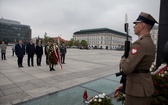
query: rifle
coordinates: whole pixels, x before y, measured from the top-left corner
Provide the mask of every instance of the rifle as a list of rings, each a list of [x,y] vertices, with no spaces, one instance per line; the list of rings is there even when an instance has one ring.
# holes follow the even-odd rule
[[[124,27],[125,31],[127,34],[126,35],[125,48],[124,55],[122,57],[124,56],[126,59],[128,57],[130,48],[130,41],[128,39],[128,30],[129,24],[127,22],[127,13],[126,16],[126,21]],[[125,93],[126,81],[126,74],[124,74],[121,70],[120,68],[120,72],[116,73],[116,75],[117,77],[121,75],[122,75],[120,82],[121,83],[123,84],[123,90],[122,88],[121,92]]]

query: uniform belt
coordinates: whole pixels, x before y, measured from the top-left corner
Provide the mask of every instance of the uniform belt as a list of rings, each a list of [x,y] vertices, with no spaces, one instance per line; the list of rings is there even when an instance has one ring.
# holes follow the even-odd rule
[[[136,69],[131,73],[149,73],[149,69]]]

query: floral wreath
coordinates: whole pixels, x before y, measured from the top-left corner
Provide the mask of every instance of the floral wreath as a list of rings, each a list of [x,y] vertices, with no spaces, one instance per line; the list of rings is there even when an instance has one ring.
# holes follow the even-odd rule
[[[168,86],[168,65],[166,64],[161,64],[161,66],[155,71],[154,71],[156,67],[155,64],[153,64],[150,69],[152,76],[154,87],[155,88],[153,96],[152,95],[151,105],[158,105],[162,103],[162,105],[167,105],[168,101],[168,88],[167,90]]]
[[[57,64],[58,60],[58,59],[55,54],[55,53],[56,52],[57,53],[58,53],[57,48],[58,50],[58,46],[56,44],[52,44],[49,46],[48,55],[48,59],[51,64]],[[54,49],[55,51],[55,52],[54,52]],[[54,46],[55,46],[55,47],[54,48]]]

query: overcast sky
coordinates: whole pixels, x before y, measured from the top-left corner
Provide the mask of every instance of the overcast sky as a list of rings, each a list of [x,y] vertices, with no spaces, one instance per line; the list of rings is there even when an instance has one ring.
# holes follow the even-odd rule
[[[130,32],[130,34],[133,38],[133,41],[135,41],[137,37],[134,35],[133,30],[133,26],[132,22],[136,20],[141,11],[149,13],[159,22],[160,0],[0,0],[0,17],[3,17],[5,19],[15,20],[21,22],[21,24],[30,25],[32,30],[32,37],[36,37],[39,35],[40,37],[44,37],[44,33],[46,32],[48,36],[55,37],[60,36],[65,39],[68,40],[72,37],[74,32],[84,29],[101,28],[109,28],[117,31],[124,32],[124,29],[125,15],[127,12]]]

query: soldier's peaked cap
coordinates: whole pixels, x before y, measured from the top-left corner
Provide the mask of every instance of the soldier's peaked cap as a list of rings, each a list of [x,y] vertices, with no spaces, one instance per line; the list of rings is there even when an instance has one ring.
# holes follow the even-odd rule
[[[141,12],[139,16],[135,22],[133,22],[134,24],[139,22],[143,22],[152,26],[156,23],[158,23],[150,14],[143,12]]]

